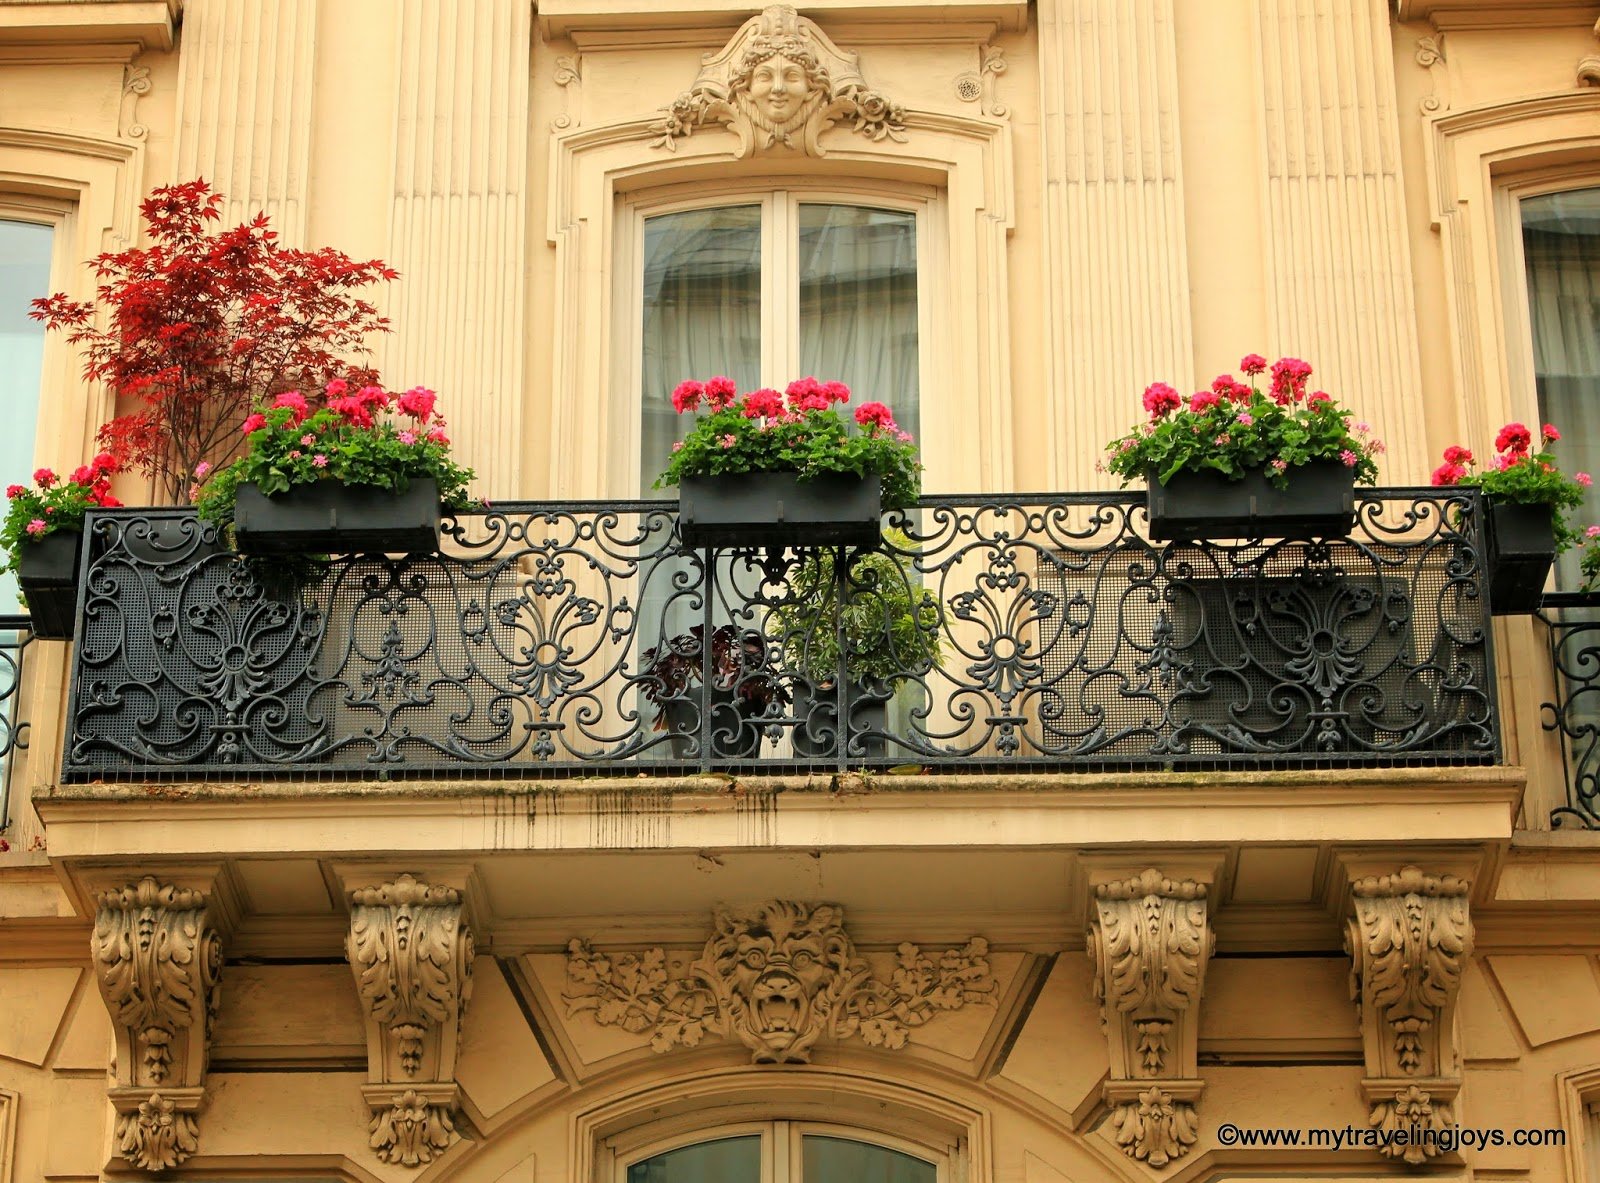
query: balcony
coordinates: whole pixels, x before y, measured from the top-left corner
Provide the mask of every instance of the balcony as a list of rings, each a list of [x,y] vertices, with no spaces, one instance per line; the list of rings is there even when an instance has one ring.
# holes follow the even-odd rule
[[[73,660],[62,782],[402,778],[522,778],[863,769],[938,772],[1183,770],[1499,764],[1501,750],[1486,601],[1480,582],[1470,493],[1392,488],[1366,493],[1351,537],[1312,542],[1150,544],[1140,495],[1102,494],[926,497],[870,563],[755,551],[686,552],[678,542],[674,501],[516,503],[446,522],[443,555],[312,559],[275,567],[229,555],[185,510],[112,511],[93,517]]]

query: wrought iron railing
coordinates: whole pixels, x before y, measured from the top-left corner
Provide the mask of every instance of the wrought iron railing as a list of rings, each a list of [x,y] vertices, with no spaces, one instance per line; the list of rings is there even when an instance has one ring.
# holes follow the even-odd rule
[[[1559,734],[1567,802],[1551,812],[1550,827],[1600,829],[1600,593],[1560,593],[1545,595],[1539,617],[1547,625],[1554,679],[1554,701],[1544,703],[1544,729]]]
[[[0,614],[0,832],[8,827],[10,819],[11,786],[15,770],[15,753],[27,750],[29,723],[22,713],[24,658],[33,638],[29,617],[25,615]]]
[[[1472,492],[1415,489],[1368,492],[1349,539],[1230,544],[1150,544],[1141,499],[1124,493],[930,498],[892,519],[879,558],[681,550],[671,501],[514,504],[446,521],[444,555],[308,559],[294,569],[235,558],[181,511],[114,511],[92,517],[63,774],[69,780],[203,776],[538,775],[824,768],[1081,769],[1497,763],[1500,747],[1485,597],[1480,586]]]

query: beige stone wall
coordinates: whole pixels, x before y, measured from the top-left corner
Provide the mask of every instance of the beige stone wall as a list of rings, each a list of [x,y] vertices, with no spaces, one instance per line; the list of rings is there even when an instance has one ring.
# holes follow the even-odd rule
[[[423,798],[236,793],[54,795],[65,647],[40,645],[32,659],[30,753],[18,760],[8,854],[0,856],[0,1181],[123,1179],[108,1096],[114,1032],[89,956],[94,889],[175,868],[209,886],[227,956],[196,1155],[179,1176],[556,1183],[589,1168],[603,1140],[686,1111],[882,1122],[906,1136],[951,1137],[972,1183],[1151,1178],[1391,1178],[1405,1169],[1373,1153],[1223,1148],[1217,1129],[1363,1126],[1369,1049],[1349,993],[1347,864],[1469,866],[1477,937],[1451,1025],[1467,1127],[1567,1129],[1568,1147],[1474,1149],[1430,1169],[1439,1178],[1582,1180],[1585,1098],[1600,1094],[1600,877],[1585,836],[1541,833],[1566,790],[1538,705],[1551,697],[1545,635],[1527,620],[1495,626],[1509,769],[1432,777],[1265,778],[1228,797],[1187,779],[984,785],[1006,801],[771,790],[771,829],[753,838],[746,808],[698,787],[677,800],[669,844],[624,784],[564,798],[422,791]],[[1249,351],[1300,354],[1389,441],[1386,482],[1423,481],[1441,447],[1535,413],[1507,204],[1526,187],[1600,182],[1597,6],[1540,0],[821,0],[801,7],[908,116],[904,142],[829,130],[821,158],[782,152],[735,160],[733,135],[711,126],[659,148],[649,127],[755,7],[721,0],[258,0],[119,0],[45,5],[0,0],[0,207],[58,225],[58,287],[92,292],[82,259],[132,239],[143,192],[200,173],[229,194],[232,218],[265,208],[287,241],[387,258],[404,276],[383,298],[396,330],[380,349],[392,380],[435,386],[489,497],[628,496],[627,308],[615,299],[628,209],[673,186],[732,195],[805,182],[930,193],[939,212],[927,444],[931,491],[1095,487],[1098,447],[1133,421],[1145,382],[1204,383]],[[847,903],[860,950],[882,977],[903,939],[941,950],[975,934],[991,938],[996,1001],[936,1018],[896,1051],[824,1039],[809,1066],[758,1067],[727,1041],[655,1053],[645,1037],[568,1014],[561,1000],[567,939],[693,959],[713,906],[788,895]],[[1084,944],[1088,853],[1110,849],[1137,868],[1212,858],[1217,946],[1193,1029],[1199,1135],[1187,1154],[1160,1170],[1132,1162],[1117,1145],[1101,1089],[1113,1066]],[[424,1170],[379,1162],[368,1142],[372,1034],[344,954],[348,864],[376,858],[462,885],[479,936],[474,988],[455,1054],[462,1139]],[[70,467],[109,408],[52,340],[38,460]]]

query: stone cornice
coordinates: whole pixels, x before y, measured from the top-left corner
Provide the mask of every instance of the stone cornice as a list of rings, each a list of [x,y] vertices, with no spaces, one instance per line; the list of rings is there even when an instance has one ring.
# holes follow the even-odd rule
[[[1491,30],[1563,27],[1582,28],[1585,24],[1592,25],[1600,12],[1600,5],[1590,0],[1395,0],[1396,17],[1402,22],[1427,21],[1437,30]]]

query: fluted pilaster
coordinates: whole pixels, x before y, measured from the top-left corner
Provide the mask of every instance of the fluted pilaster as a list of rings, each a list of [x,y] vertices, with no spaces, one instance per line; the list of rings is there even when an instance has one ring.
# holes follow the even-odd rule
[[[203,177],[228,198],[219,225],[231,226],[265,210],[285,245],[304,245],[318,0],[188,0],[185,6],[180,51],[176,180]]]
[[[499,492],[516,488],[522,417],[526,171],[531,7],[525,0],[482,0],[468,5],[436,0],[405,0],[401,9],[399,91],[396,108],[393,199],[387,259],[403,276],[393,289],[390,313],[394,333],[383,345],[383,374],[394,385],[426,384],[440,391],[460,456],[478,471],[480,490]]]
[[[1372,422],[1390,446],[1386,477],[1417,480],[1425,472],[1424,431],[1409,247],[1405,231],[1392,48],[1384,0],[1257,0],[1258,64],[1267,158],[1267,277],[1270,350],[1304,357],[1318,369],[1312,385],[1324,388]]]
[[[1179,140],[1172,0],[1038,0],[1044,112],[1046,249],[1049,302],[1050,426],[1056,449],[1056,487],[1088,487],[1105,482],[1093,473],[1099,445],[1124,432],[1137,409],[1137,393],[1152,380],[1186,383],[1193,368]]]

